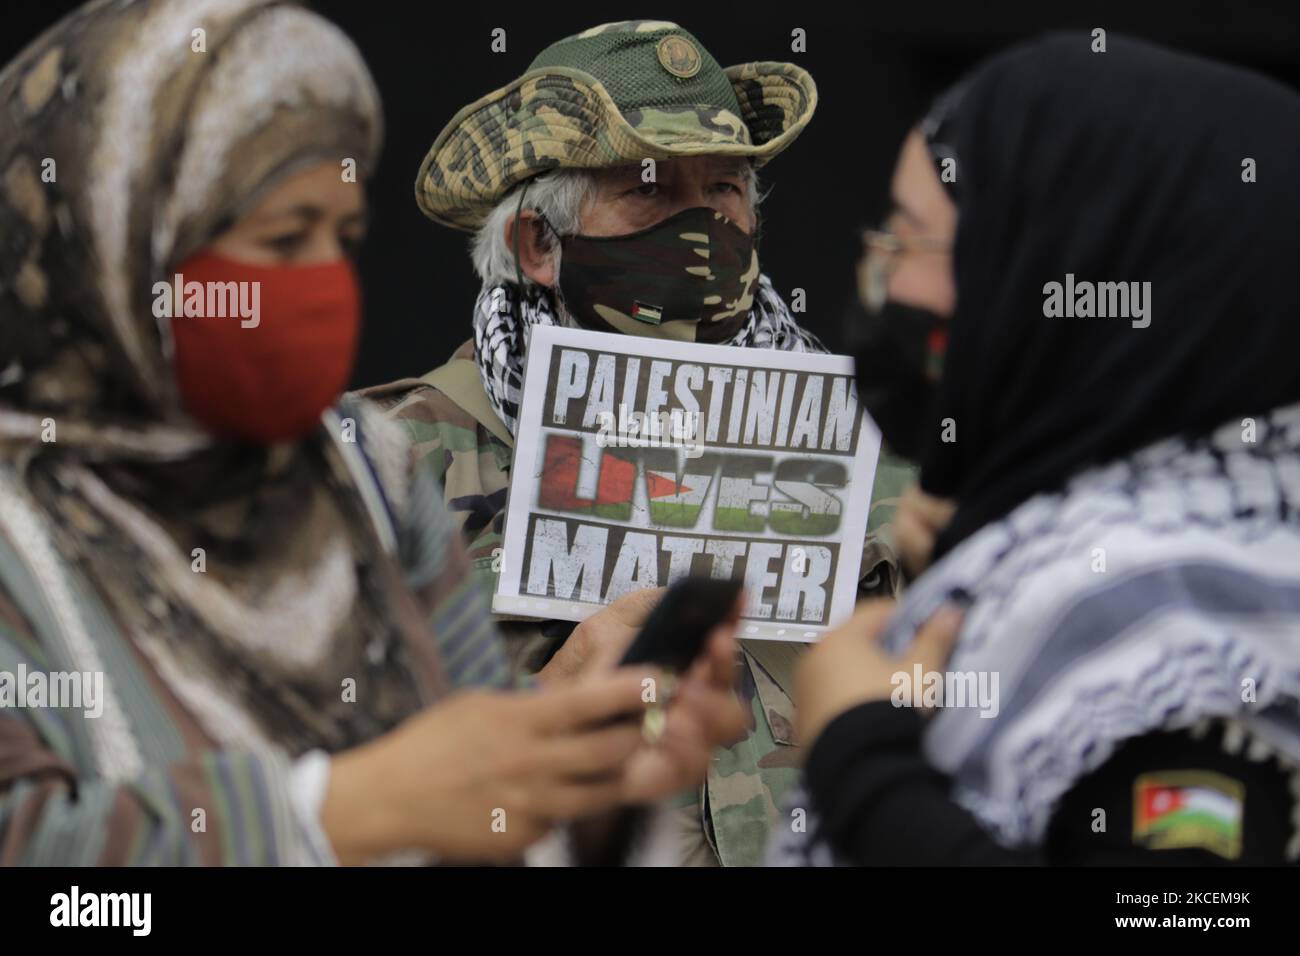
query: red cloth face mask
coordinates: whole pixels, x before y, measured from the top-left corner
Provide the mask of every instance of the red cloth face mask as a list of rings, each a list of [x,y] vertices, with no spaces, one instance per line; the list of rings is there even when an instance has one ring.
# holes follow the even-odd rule
[[[217,436],[265,444],[302,439],[318,426],[321,413],[333,405],[346,386],[354,360],[360,325],[360,288],[352,263],[346,258],[319,265],[271,266],[247,264],[204,251],[180,264],[170,282],[174,291],[179,282],[182,294],[173,300],[171,324],[175,346],[174,368],[180,392],[189,415]]]

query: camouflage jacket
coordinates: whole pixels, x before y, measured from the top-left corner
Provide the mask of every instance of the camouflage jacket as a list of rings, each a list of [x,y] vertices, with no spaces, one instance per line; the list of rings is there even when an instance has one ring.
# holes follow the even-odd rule
[[[479,382],[477,397],[468,394],[478,376],[471,340],[459,348],[449,363],[421,378],[405,379],[364,391],[366,397],[377,402],[408,429],[416,458],[428,458],[443,485],[447,507],[461,524],[474,570],[488,592],[494,591],[500,559],[512,446],[500,420],[484,422],[491,413]],[[715,759],[702,793],[689,796],[700,808],[703,834],[722,865],[757,865],[782,796],[796,778],[800,757],[795,739],[791,673],[803,645],[768,641],[742,641],[741,695],[751,708],[750,733]],[[882,451],[874,483],[859,586],[860,597],[896,595],[901,580],[890,528],[899,494],[915,477],[914,467]],[[531,673],[542,667],[572,629],[572,624],[497,616],[497,620],[516,666]],[[457,388],[449,388],[448,371],[458,371]],[[462,404],[447,393],[454,390]]]

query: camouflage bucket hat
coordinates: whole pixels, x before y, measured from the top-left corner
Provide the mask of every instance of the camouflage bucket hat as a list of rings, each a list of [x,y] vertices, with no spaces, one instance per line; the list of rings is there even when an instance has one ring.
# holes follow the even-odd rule
[[[422,164],[416,182],[417,203],[432,220],[464,231],[478,228],[493,207],[515,184],[552,168],[600,168],[700,154],[746,155],[760,166],[785,149],[805,128],[817,104],[817,88],[807,71],[791,63],[751,62],[723,69],[688,31],[665,21],[626,21],[598,26],[543,49],[522,77],[462,109],[438,136]]]

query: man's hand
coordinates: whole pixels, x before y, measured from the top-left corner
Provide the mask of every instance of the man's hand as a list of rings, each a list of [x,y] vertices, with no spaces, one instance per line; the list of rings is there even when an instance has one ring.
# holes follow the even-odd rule
[[[956,640],[963,614],[955,608],[943,609],[930,618],[920,630],[908,650],[898,658],[888,655],[879,647],[879,640],[894,609],[894,602],[889,600],[862,601],[850,619],[824,637],[803,656],[796,674],[799,739],[809,747],[834,717],[862,703],[889,698],[894,690],[893,676],[901,672],[911,675],[914,664],[921,664],[923,671],[940,671],[946,664]]]
[[[740,602],[727,621],[712,633],[701,656],[684,677],[679,678],[670,700],[664,700],[662,676],[656,669],[641,668],[643,681],[652,679],[658,703],[667,707],[664,735],[653,744],[644,744],[630,758],[624,770],[624,798],[627,803],[649,804],[702,781],[716,749],[738,741],[746,727],[745,713],[735,694],[735,672],[738,650],[734,635]],[[665,588],[642,590],[625,595],[580,624],[539,676],[546,683],[580,682],[613,669],[645,623],[650,612],[664,596]]]
[[[540,681],[547,684],[569,681],[590,670],[599,671],[611,669],[622,656],[644,624],[650,612],[663,596],[666,588],[636,590],[618,599],[577,625],[569,637],[537,676]]]

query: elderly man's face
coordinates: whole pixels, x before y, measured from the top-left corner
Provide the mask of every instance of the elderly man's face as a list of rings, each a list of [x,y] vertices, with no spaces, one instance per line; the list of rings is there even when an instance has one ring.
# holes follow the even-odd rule
[[[594,171],[595,193],[582,205],[579,233],[591,236],[619,236],[646,229],[688,208],[707,207],[718,211],[747,233],[753,234],[756,222],[743,173],[746,159],[703,156],[661,161],[656,164],[654,182],[644,182],[641,164]],[[520,231],[519,255],[522,272],[539,285],[553,287],[557,279],[553,255],[542,241],[544,232],[535,210],[523,209],[521,217],[526,227]],[[503,239],[508,247],[514,246],[514,218],[506,222]]]
[[[638,164],[597,171],[595,194],[584,207],[581,218],[581,233],[594,236],[615,236],[636,232],[654,225],[688,208],[709,207],[721,213],[746,232],[752,233],[755,223],[742,172],[747,160],[714,156],[699,156],[656,162],[654,182],[643,182],[643,167]]]

